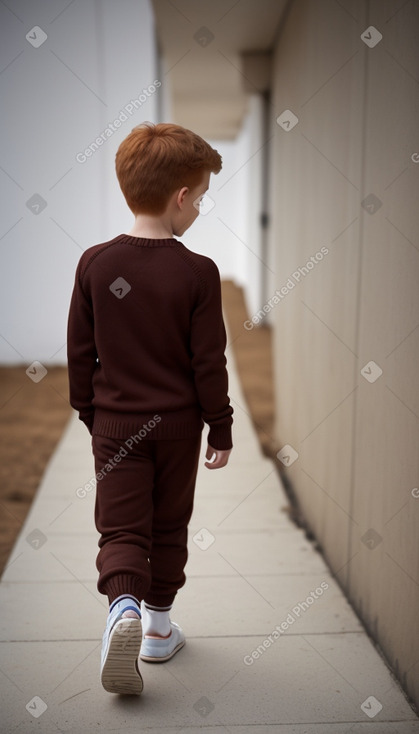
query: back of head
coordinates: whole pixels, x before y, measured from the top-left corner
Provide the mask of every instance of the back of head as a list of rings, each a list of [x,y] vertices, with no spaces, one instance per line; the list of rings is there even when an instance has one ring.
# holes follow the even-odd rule
[[[155,125],[151,123],[143,123],[132,130],[119,146],[116,156],[116,172],[120,186],[128,205],[134,214],[147,214],[158,215],[164,212],[172,194],[185,186],[193,188],[201,183],[205,170],[217,174],[221,169],[221,155],[198,135],[191,131],[175,124],[161,123]]]

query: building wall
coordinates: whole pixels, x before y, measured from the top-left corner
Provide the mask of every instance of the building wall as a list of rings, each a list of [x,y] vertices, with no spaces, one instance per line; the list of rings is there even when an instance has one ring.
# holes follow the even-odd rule
[[[13,12],[0,3],[0,19],[5,37],[0,49],[0,88],[3,104],[3,147],[0,174],[1,196],[0,261],[0,363],[30,365],[35,359],[45,364],[66,364],[66,329],[69,304],[77,261],[85,249],[131,229],[133,218],[120,191],[114,168],[115,154],[120,142],[134,126],[146,120],[172,122],[172,94],[170,68],[157,49],[153,13],[149,0],[123,0],[119,3],[105,0],[71,4],[61,12],[49,2],[22,0]],[[210,141],[223,155],[223,170],[212,178],[210,195],[215,205],[182,239],[185,245],[216,260],[223,278],[233,278],[246,288],[252,309],[260,302],[260,232],[259,223],[262,167],[260,157],[254,155],[262,143],[259,98],[252,97],[237,141]],[[89,158],[83,153],[121,112],[127,117]],[[36,25],[48,36],[37,48],[24,37]],[[43,198],[38,214],[27,205],[34,193]],[[145,98],[139,96],[156,81],[162,85]]]
[[[246,113],[240,132],[236,140],[232,141],[209,140],[210,144],[218,150],[223,159],[223,167],[219,174],[211,176],[209,195],[212,208],[204,209],[204,213],[182,237],[184,244],[194,250],[215,259],[223,279],[232,279],[245,290],[248,309],[252,312],[257,309],[262,299],[262,272],[265,266],[262,250],[262,232],[260,224],[260,216],[264,207],[262,193],[263,161],[259,151],[263,143],[262,110],[262,101],[259,95],[249,95]]]
[[[134,126],[145,120],[157,122],[159,107],[168,110],[165,76],[159,80],[153,16],[149,0],[123,0],[117,3],[107,0],[65,4],[60,10],[53,2],[22,0],[11,8],[0,3],[0,24],[2,28],[0,92],[2,100],[2,128],[0,262],[0,362],[31,364],[35,359],[45,363],[66,363],[66,321],[76,265],[83,251],[92,245],[109,239],[131,228],[133,219],[120,191],[114,170],[114,159],[118,145]],[[89,158],[78,157],[121,113],[120,124]],[[45,37],[40,32],[28,33],[38,25],[47,37],[41,45],[33,46]],[[163,83],[154,93],[152,85],[156,79]]]
[[[269,284],[280,291],[268,314],[274,327],[277,436],[280,446],[290,444],[299,457],[286,469],[309,527],[318,540],[334,574],[413,700],[419,703],[419,556],[418,551],[419,489],[419,390],[418,386],[419,328],[419,221],[417,215],[419,164],[419,101],[418,4],[376,0],[353,2],[294,0],[276,43],[273,64],[271,126],[272,142],[270,255],[274,272]],[[380,31],[382,38],[373,48],[366,45],[360,36],[371,25]],[[292,129],[283,128],[276,120],[287,109],[299,119]]]

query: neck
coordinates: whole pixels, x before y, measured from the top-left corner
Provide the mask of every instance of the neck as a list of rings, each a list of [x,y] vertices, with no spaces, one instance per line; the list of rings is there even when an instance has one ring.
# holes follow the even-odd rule
[[[143,214],[136,215],[134,224],[131,230],[127,234],[131,236],[152,239],[162,239],[173,238],[173,229],[170,221],[163,216],[162,217]]]

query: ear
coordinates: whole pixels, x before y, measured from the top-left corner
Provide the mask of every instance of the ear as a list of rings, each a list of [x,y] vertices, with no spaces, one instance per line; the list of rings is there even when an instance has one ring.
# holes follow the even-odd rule
[[[178,192],[176,200],[177,206],[181,209],[183,208],[184,202],[186,197],[189,192],[190,191],[188,187],[182,187]]]

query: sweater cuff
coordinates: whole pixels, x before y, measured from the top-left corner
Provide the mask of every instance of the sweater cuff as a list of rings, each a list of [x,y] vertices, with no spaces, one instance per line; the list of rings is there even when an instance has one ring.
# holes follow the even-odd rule
[[[232,431],[231,424],[227,426],[214,426],[210,427],[207,440],[209,445],[213,448],[217,450],[228,450],[233,447],[232,438]]]

